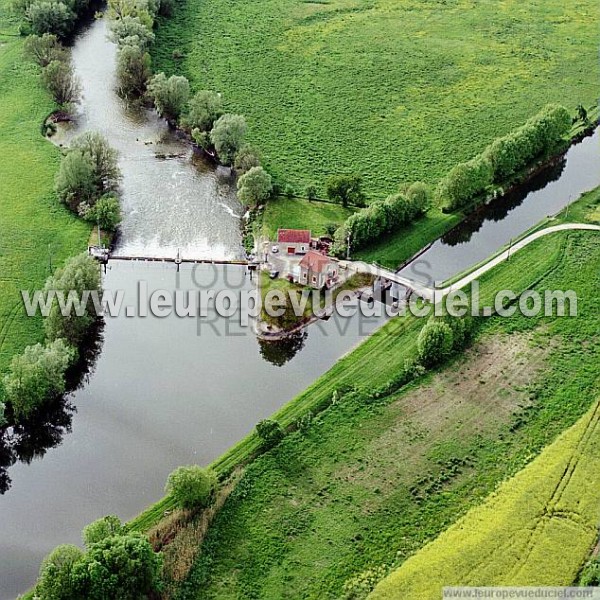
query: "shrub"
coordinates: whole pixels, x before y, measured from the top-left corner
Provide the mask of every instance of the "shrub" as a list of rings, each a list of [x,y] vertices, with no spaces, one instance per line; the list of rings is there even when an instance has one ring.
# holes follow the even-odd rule
[[[359,206],[363,206],[365,197],[361,188],[362,178],[358,175],[337,175],[329,178],[326,185],[326,192],[328,197],[331,201],[339,203],[346,207],[350,204]]]
[[[11,363],[9,372],[4,378],[4,389],[6,401],[10,403],[17,421],[27,419],[31,414],[45,403],[54,399],[65,392],[65,373],[75,357],[75,351],[62,339],[57,339],[46,346],[39,344],[27,347],[22,354],[14,357]]]
[[[260,421],[256,426],[256,432],[261,440],[261,444],[264,449],[269,449],[277,445],[284,437],[285,433],[278,421],[269,419],[265,419]]]
[[[421,330],[418,337],[417,343],[419,359],[423,365],[427,367],[442,363],[451,353],[453,348],[453,335],[452,330],[448,324],[442,321],[429,320]]]
[[[272,182],[271,177],[262,167],[258,166],[252,168],[246,173],[240,177],[237,183],[238,195],[241,201],[246,204],[256,206],[266,199],[270,194],[272,190]]]
[[[91,523],[84,528],[82,535],[85,546],[89,549],[93,545],[107,538],[120,535],[124,532],[124,529],[119,518],[113,515],[108,515],[97,520]]]
[[[226,165],[230,165],[235,155],[243,145],[247,129],[246,121],[243,116],[235,114],[223,114],[215,123],[210,133],[210,139],[222,163]]]
[[[69,600],[79,597],[75,588],[72,575],[74,566],[82,558],[83,554],[82,550],[76,546],[68,544],[56,547],[44,560],[41,565],[39,578],[35,590],[35,596],[48,600]]]
[[[138,96],[143,94],[146,88],[147,81],[152,76],[150,55],[140,47],[135,45],[124,45],[118,53],[117,62],[117,76],[119,83],[119,92],[123,97]]]
[[[309,202],[310,202],[314,201],[318,199],[318,193],[317,186],[313,183],[311,183],[306,186],[305,190],[305,194]]]
[[[148,94],[153,100],[158,113],[168,119],[177,119],[190,98],[190,90],[189,82],[184,76],[172,76],[167,78],[165,74],[161,72],[154,76],[148,83]]]
[[[162,563],[162,556],[154,552],[148,540],[139,534],[129,534],[106,538],[92,545],[87,552],[73,565],[71,578],[79,597],[89,600],[103,600],[109,598],[113,600],[131,600],[145,598],[157,592],[160,586],[160,574]]]
[[[447,211],[453,211],[466,205],[476,196],[481,195],[493,181],[493,170],[491,161],[486,157],[480,155],[469,161],[456,165],[440,182],[436,191],[437,197]]]
[[[33,2],[27,9],[26,15],[31,24],[32,32],[37,35],[42,35],[46,33],[54,34],[60,38],[63,38],[69,35],[73,28],[76,16],[70,8],[62,2]]]
[[[42,75],[43,83],[52,95],[57,104],[63,107],[67,107],[78,99],[80,92],[80,85],[78,80],[73,73],[72,66],[68,63],[61,60],[53,60],[44,69]]]
[[[213,499],[217,486],[217,477],[211,469],[201,467],[196,465],[179,467],[170,474],[168,478],[165,491],[173,497],[181,508],[192,509],[204,508],[210,505]]]
[[[242,174],[248,172],[251,168],[260,166],[260,153],[256,149],[248,145],[244,145],[237,153],[235,157],[234,166],[237,171]]]
[[[37,64],[43,68],[55,61],[64,62],[68,62],[68,54],[66,50],[59,41],[56,35],[45,32],[42,36],[34,35],[29,35],[25,41],[24,50],[26,55]]]
[[[65,266],[48,279],[44,288],[45,294],[54,289],[66,295],[70,293],[82,302],[77,310],[72,310],[66,315],[61,314],[60,307],[55,297],[52,301],[48,315],[44,321],[44,325],[47,337],[50,341],[62,338],[75,347],[82,341],[91,326],[97,319],[91,297],[87,299],[87,303],[83,303],[85,291],[101,291],[101,279],[100,270],[96,261],[85,253],[83,253],[68,260]]]
[[[55,182],[55,190],[59,199],[68,205],[73,211],[77,211],[80,204],[85,203],[89,204],[97,197],[98,191],[95,182],[94,168],[89,157],[83,155],[80,150],[73,150],[63,157]]]
[[[215,122],[223,113],[223,103],[220,95],[213,91],[203,90],[198,92],[190,99],[187,112],[182,121],[183,126],[190,130],[198,128],[201,131],[207,132],[211,130]]]
[[[155,37],[154,33],[145,25],[140,21],[139,17],[126,16],[111,22],[110,29],[110,39],[121,48],[128,46],[136,46],[143,50],[147,50],[154,41]]]
[[[86,220],[97,223],[102,230],[110,232],[114,232],[117,228],[121,221],[121,212],[119,200],[115,195],[108,194],[103,196],[86,212],[85,216]]]

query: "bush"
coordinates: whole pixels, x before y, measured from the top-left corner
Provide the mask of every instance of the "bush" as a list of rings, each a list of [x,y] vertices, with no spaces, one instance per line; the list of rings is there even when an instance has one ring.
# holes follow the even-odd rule
[[[14,357],[11,363],[10,369],[3,382],[6,401],[10,403],[16,420],[20,421],[29,417],[35,411],[47,402],[53,400],[65,392],[65,373],[75,357],[75,350],[62,339],[56,339],[47,346],[37,345],[27,347],[22,354]]]
[[[204,132],[209,132],[212,128],[215,122],[223,113],[223,106],[221,96],[214,91],[203,90],[196,93],[189,102],[187,112],[182,121],[183,126],[189,130],[198,129]]]
[[[147,50],[154,41],[155,37],[154,33],[145,25],[140,21],[139,17],[126,16],[122,18],[110,22],[110,39],[120,48],[127,46],[136,46],[143,50]]]
[[[131,96],[136,97],[142,95],[145,91],[148,79],[152,76],[150,55],[139,46],[135,45],[124,45],[118,53],[117,62],[117,76],[119,83],[119,93],[126,98]]]
[[[80,85],[78,80],[73,73],[72,66],[68,63],[61,60],[53,60],[44,69],[42,75],[43,83],[52,95],[55,101],[59,106],[67,108],[78,99],[80,92]]]
[[[452,352],[454,343],[452,330],[448,324],[442,321],[430,320],[421,330],[418,337],[417,343],[419,359],[422,364],[427,367],[433,366],[442,363]]]
[[[45,33],[41,36],[35,35],[29,35],[25,41],[24,48],[26,56],[43,68],[55,61],[64,62],[68,62],[68,54],[66,50],[59,41],[56,35]]]
[[[85,212],[85,219],[91,222],[97,223],[102,230],[110,232],[114,232],[117,228],[121,221],[121,212],[119,200],[115,195],[108,194],[98,199],[96,203]]]
[[[210,133],[210,139],[222,163],[226,165],[230,165],[243,144],[247,129],[246,121],[243,116],[235,114],[223,114],[215,123]]]
[[[167,79],[165,73],[157,73],[150,81],[148,85],[148,96],[153,99],[157,112],[162,116],[168,119],[177,119],[188,102],[190,94],[190,89],[189,82],[185,77],[173,75]]]
[[[277,445],[285,436],[285,432],[279,423],[276,420],[266,419],[260,421],[256,426],[256,432],[261,440],[261,444],[264,449],[269,449]]]
[[[251,168],[260,166],[260,153],[256,149],[248,145],[244,145],[237,153],[235,157],[234,166],[237,171],[242,174],[248,172]]]
[[[469,161],[456,165],[439,183],[436,193],[439,201],[447,211],[453,211],[465,206],[477,196],[483,194],[493,181],[493,168],[489,158],[480,155]]]
[[[359,175],[337,175],[329,178],[326,185],[326,192],[329,199],[334,202],[340,203],[345,207],[351,205],[363,206],[365,198],[361,188],[362,180]]]
[[[237,182],[238,196],[243,203],[252,206],[256,206],[269,197],[272,190],[272,180],[270,175],[260,166],[256,166],[251,168],[248,172],[242,175]]]
[[[166,486],[165,491],[172,496],[181,508],[190,509],[204,508],[208,506],[212,503],[217,486],[217,477],[211,469],[194,465],[192,466],[183,466],[178,468],[169,475]]]
[[[160,587],[160,575],[162,564],[162,556],[154,552],[148,540],[138,533],[108,537],[92,545],[87,552],[73,565],[71,579],[77,594],[74,598],[84,598],[88,600],[131,600],[145,598],[157,592]]]
[[[54,34],[60,38],[68,36],[74,26],[76,15],[67,5],[62,2],[33,2],[26,11],[26,15],[31,25],[32,32],[37,35],[42,35],[46,33]]]
[[[124,529],[119,518],[113,515],[108,515],[93,522],[86,526],[83,531],[82,536],[85,545],[88,549],[93,545],[107,538],[123,534],[124,533]]]
[[[83,253],[68,260],[65,266],[48,279],[43,289],[46,294],[52,289],[67,294],[72,293],[81,304],[77,310],[72,310],[66,315],[61,314],[60,306],[56,298],[52,301],[49,313],[44,322],[47,338],[52,341],[61,338],[65,340],[76,348],[86,335],[90,327],[97,320],[92,299],[88,298],[85,304],[85,292],[94,291],[101,292],[101,279],[100,270],[96,261],[87,254]]]
[[[318,199],[318,193],[317,186],[313,183],[311,183],[306,186],[305,191],[305,195],[309,202],[310,202],[314,201]]]
[[[72,150],[63,157],[55,182],[55,190],[59,199],[69,206],[72,210],[76,212],[82,203],[91,204],[98,195],[98,191],[95,182],[96,180],[93,166],[90,159],[79,150]]]
[[[73,569],[76,563],[81,560],[83,553],[81,549],[76,546],[68,544],[56,547],[44,560],[41,565],[39,578],[35,590],[35,596],[47,600],[71,600],[79,597],[75,588],[73,580]]]

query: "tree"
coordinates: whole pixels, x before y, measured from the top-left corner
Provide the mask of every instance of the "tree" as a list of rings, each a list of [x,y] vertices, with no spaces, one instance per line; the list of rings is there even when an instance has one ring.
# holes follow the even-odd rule
[[[235,114],[223,114],[215,123],[213,128],[210,133],[210,138],[222,163],[226,165],[230,165],[239,149],[243,146],[244,139],[246,134],[247,128],[246,122],[243,116]]]
[[[77,347],[99,315],[95,313],[93,298],[89,297],[90,292],[101,292],[101,279],[100,270],[96,261],[85,252],[68,260],[64,267],[48,278],[44,288],[46,294],[53,290],[63,293],[66,297],[70,292],[80,303],[79,307],[73,305],[72,310],[63,312],[56,298],[52,301],[49,313],[44,322],[45,329],[48,340],[64,339],[73,346]]]
[[[272,178],[261,166],[253,167],[246,173],[240,177],[237,183],[238,195],[240,199],[244,204],[257,206],[269,196],[272,190]]]
[[[112,21],[121,20],[127,17],[137,18],[142,24],[150,30],[152,29],[154,22],[153,14],[151,12],[148,0],[109,0],[108,5],[108,16]]]
[[[66,50],[59,41],[56,35],[45,32],[42,36],[34,35],[29,35],[25,41],[24,50],[27,56],[37,64],[43,68],[55,61],[64,62],[68,62],[68,54]]]
[[[156,109],[160,115],[168,119],[177,119],[190,98],[190,90],[189,82],[184,76],[172,76],[167,79],[166,75],[162,72],[155,75],[149,82],[147,87],[149,97],[153,99]]]
[[[33,2],[26,11],[26,15],[31,24],[32,32],[37,35],[42,35],[46,33],[54,34],[60,38],[64,38],[72,31],[76,16],[63,2]]]
[[[261,440],[261,444],[264,449],[269,449],[277,445],[284,437],[285,433],[278,421],[270,419],[265,419],[258,422],[256,426],[256,432]]]
[[[247,173],[251,168],[260,166],[260,154],[258,150],[249,145],[244,145],[235,155],[234,167],[238,173]]]
[[[146,88],[147,81],[152,76],[150,55],[140,47],[135,45],[124,45],[118,53],[117,62],[117,76],[119,83],[119,91],[122,96],[126,97],[142,95]],[[132,37],[127,39],[131,41]]]
[[[365,198],[361,188],[362,178],[358,175],[337,175],[329,178],[326,185],[326,192],[329,199],[334,202],[340,203],[345,207],[351,204],[359,206],[363,206]]]
[[[430,188],[425,184],[421,182],[415,182],[407,188],[405,195],[411,206],[411,210],[413,213],[412,218],[425,214],[430,207],[432,202],[432,196]]]
[[[487,156],[479,155],[469,161],[456,165],[440,182],[436,191],[439,201],[444,204],[445,210],[452,211],[467,205],[475,197],[482,194],[493,181],[493,169],[492,164]]]
[[[71,577],[76,590],[85,600],[141,600],[156,592],[160,586],[160,574],[162,563],[162,556],[154,552],[148,540],[138,533],[108,537],[92,545],[79,561],[74,564]]]
[[[147,50],[154,41],[155,35],[147,26],[142,23],[139,17],[126,16],[122,18],[112,21],[110,25],[110,39],[121,48],[128,46],[137,46],[142,50]]]
[[[110,192],[117,191],[121,177],[121,173],[118,164],[118,153],[109,144],[106,138],[98,132],[86,132],[73,140],[71,144],[71,151],[80,151],[84,157],[88,158],[92,166],[94,175],[94,181],[97,191],[97,197]]]
[[[84,528],[82,536],[85,546],[89,549],[94,544],[98,543],[107,538],[123,534],[124,529],[119,518],[113,515],[108,515],[97,520],[91,523]]]
[[[63,107],[67,107],[78,99],[80,92],[80,85],[78,80],[73,73],[72,66],[68,63],[61,60],[53,60],[43,70],[42,77],[44,84],[51,94],[58,105]]]
[[[41,565],[39,578],[35,590],[35,596],[47,600],[72,600],[80,597],[77,593],[73,580],[73,569],[77,562],[81,560],[83,553],[81,549],[74,545],[66,544],[57,547],[45,558]]]
[[[316,184],[312,183],[311,183],[306,186],[305,190],[305,194],[309,202],[311,202],[317,200],[318,196],[318,192]]]
[[[418,337],[417,343],[419,358],[421,362],[424,366],[432,366],[441,363],[451,354],[453,347],[453,335],[452,330],[448,324],[442,321],[430,320],[426,324],[421,330]]]
[[[187,112],[183,119],[183,125],[189,130],[198,129],[204,132],[209,132],[218,118],[222,116],[223,112],[223,103],[220,95],[213,91],[203,90],[196,93],[189,101]]]
[[[55,190],[59,199],[68,205],[75,213],[81,203],[92,203],[98,192],[95,181],[94,167],[89,157],[85,156],[80,150],[72,150],[63,157],[55,182]]]
[[[165,491],[172,496],[181,508],[190,509],[204,508],[210,505],[213,500],[215,492],[217,488],[217,478],[214,472],[208,468],[203,468],[197,465],[183,466],[176,469],[169,475],[166,485]]]
[[[112,232],[116,230],[121,221],[121,212],[119,200],[114,194],[107,194],[98,199],[94,205],[86,212],[85,216],[86,220],[97,223],[102,230]]]
[[[62,339],[57,339],[45,346],[38,344],[25,348],[23,354],[14,357],[11,363],[10,370],[3,380],[6,401],[10,403],[17,421],[27,419],[36,410],[49,401],[54,399],[65,392],[65,373],[75,357],[75,351]]]

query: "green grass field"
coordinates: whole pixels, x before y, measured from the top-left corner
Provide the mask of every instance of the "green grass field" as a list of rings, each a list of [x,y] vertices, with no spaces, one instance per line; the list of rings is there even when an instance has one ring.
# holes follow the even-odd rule
[[[41,318],[28,318],[23,311],[20,293],[22,289],[40,289],[50,272],[50,260],[55,268],[68,256],[85,250],[90,228],[57,203],[53,191],[54,175],[58,167],[60,152],[43,138],[40,132],[40,124],[53,107],[51,100],[41,86],[36,68],[24,59],[22,53],[23,39],[17,36],[16,24],[8,15],[8,0],[0,0],[0,121],[2,128],[0,139],[0,371],[6,368],[12,356],[28,345],[40,341],[43,336]]]
[[[229,0],[178,0],[174,15],[160,24],[154,51],[155,69],[186,74],[196,88],[217,90],[223,94],[228,110],[246,115],[250,128],[250,141],[261,149],[266,167],[282,182],[289,182],[300,193],[309,181],[315,181],[323,194],[323,182],[331,173],[362,173],[368,195],[379,198],[395,191],[399,183],[419,180],[434,183],[453,165],[480,152],[490,140],[515,128],[549,102],[559,102],[574,110],[577,104],[596,104],[600,67],[597,60],[598,10],[594,0],[522,0],[460,0],[436,1],[414,0],[321,0],[313,2],[297,0],[269,0],[241,3]],[[173,50],[183,54],[183,59],[173,59]]]
[[[590,411],[514,478],[506,482],[483,504],[473,509],[432,543],[421,550],[383,581],[369,598],[373,600],[416,598],[423,600],[439,600],[443,587],[456,585],[487,586],[517,585],[522,586],[571,586],[597,539],[600,517],[600,404],[596,404]]]
[[[482,299],[487,302],[496,289],[525,290],[532,282],[537,289],[576,289],[580,300],[578,318],[494,318],[483,323],[476,347],[447,367],[381,403],[369,404],[349,399],[325,410],[306,431],[290,434],[279,447],[254,461],[211,528],[180,598],[219,598],[290,597],[317,598],[364,597],[377,581],[483,499],[505,478],[514,474],[587,411],[597,393],[598,319],[597,276],[600,244],[594,232],[548,235],[482,278]],[[285,425],[331,398],[333,392],[349,386],[369,390],[388,380],[415,351],[415,337],[421,325],[416,318],[395,319],[342,360],[298,398],[274,415]],[[252,435],[214,464],[219,472],[227,472],[256,442]],[[586,211],[593,211],[598,202],[586,198]]]

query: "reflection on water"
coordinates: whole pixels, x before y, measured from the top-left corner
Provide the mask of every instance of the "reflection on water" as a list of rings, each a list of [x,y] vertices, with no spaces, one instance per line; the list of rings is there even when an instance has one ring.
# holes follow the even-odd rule
[[[241,207],[236,197],[230,170],[207,163],[193,153],[190,145],[181,139],[152,111],[130,107],[115,94],[115,70],[116,48],[107,38],[107,20],[100,19],[78,37],[73,49],[73,62],[75,70],[82,83],[82,102],[75,126],[68,132],[66,139],[88,130],[100,131],[119,152],[121,170],[123,174],[122,191],[123,221],[115,254],[123,256],[175,257],[179,248],[184,258],[210,259],[233,259],[243,257],[239,219]]]
[[[289,335],[284,339],[272,341],[268,341],[259,339],[259,347],[261,356],[268,362],[276,366],[281,367],[293,358],[304,347],[308,334],[308,330],[304,329]]]

